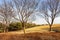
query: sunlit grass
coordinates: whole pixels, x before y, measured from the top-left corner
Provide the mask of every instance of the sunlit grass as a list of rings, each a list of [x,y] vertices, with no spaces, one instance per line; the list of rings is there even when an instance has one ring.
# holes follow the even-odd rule
[[[47,25],[43,25],[45,26],[38,26],[30,28],[25,29],[26,33],[31,33],[38,32],[42,33],[40,32],[49,32],[48,29],[49,31],[49,26]],[[60,24],[55,24],[52,26],[52,30],[55,30],[60,31]],[[23,34],[24,33],[23,30],[21,30],[17,31],[7,32],[10,34],[15,34],[13,33],[18,34]]]
[[[26,31],[28,31],[29,33],[29,31],[33,32],[37,32],[48,31],[49,29],[49,25],[45,25],[43,26],[38,26],[31,28],[26,29]],[[55,24],[52,26],[52,30],[60,30],[60,24]]]

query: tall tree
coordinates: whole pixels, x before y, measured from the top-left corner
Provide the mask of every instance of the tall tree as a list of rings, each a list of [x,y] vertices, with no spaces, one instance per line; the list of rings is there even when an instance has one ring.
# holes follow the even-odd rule
[[[50,28],[49,31],[53,30],[52,29],[52,26],[55,18],[59,16],[60,10],[60,0],[49,0],[45,1],[42,1],[41,4],[40,9],[39,9],[41,13],[40,14],[46,21],[48,24]]]
[[[31,18],[31,16],[35,11],[36,8],[38,4],[39,3],[35,1],[37,0],[14,0],[14,1],[16,8],[16,12],[18,19],[22,24],[23,30],[25,35],[25,23],[27,23],[29,18],[30,16]],[[15,16],[15,18],[16,18],[16,17]]]
[[[4,32],[8,31],[7,27],[9,26],[9,22],[11,21],[13,14],[14,16],[13,12],[14,14],[12,2],[8,2],[5,0],[3,0],[3,2],[4,3],[0,4],[0,17],[2,17],[2,18],[4,22],[3,22],[6,26],[4,28]]]

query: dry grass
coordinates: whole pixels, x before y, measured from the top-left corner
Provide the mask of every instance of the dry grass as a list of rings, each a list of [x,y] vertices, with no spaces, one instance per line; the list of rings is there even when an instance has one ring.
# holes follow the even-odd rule
[[[45,33],[41,33],[35,32],[37,33],[27,33],[25,37],[24,36],[23,34],[10,34],[8,33],[0,34],[0,40],[25,40],[23,39],[28,40],[60,40],[60,33],[55,33],[51,32]]]
[[[40,32],[47,32],[49,30],[49,26],[47,25],[43,25],[45,26],[38,26],[31,28],[26,29],[26,33],[29,33],[38,32],[42,33]],[[53,28],[51,29],[58,30],[60,31],[60,24],[55,24],[51,27]],[[23,34],[23,30],[21,30],[19,31],[9,32],[7,33],[12,33]]]
[[[49,31],[45,30],[49,28],[48,25],[44,25],[46,26],[39,26],[31,28],[26,29],[26,33],[25,38],[22,30],[20,31],[11,32],[5,33],[0,33],[0,40],[25,40],[23,39],[28,40],[60,40],[60,33],[52,32],[47,32]],[[60,24],[56,25],[52,25],[54,26],[51,28],[55,29],[60,30]]]

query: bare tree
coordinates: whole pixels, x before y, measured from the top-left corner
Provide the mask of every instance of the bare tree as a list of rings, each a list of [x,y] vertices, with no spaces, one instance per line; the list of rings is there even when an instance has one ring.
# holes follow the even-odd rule
[[[8,28],[6,27],[8,27],[13,15],[14,15],[13,12],[14,14],[12,2],[8,2],[5,0],[3,0],[3,2],[0,6],[0,17],[2,17],[3,21],[3,22],[6,26],[4,28],[4,32],[8,31]]]
[[[31,16],[35,11],[36,8],[38,4],[39,3],[35,1],[37,0],[14,0],[14,1],[16,8],[16,12],[18,19],[22,24],[22,27],[25,35],[25,23],[27,23],[29,18],[30,16],[31,18]],[[16,16],[15,19],[17,19]]]
[[[40,15],[45,19],[48,24],[50,28],[49,31],[53,30],[52,29],[52,26],[55,18],[59,16],[60,10],[60,0],[46,0],[48,1],[43,1],[41,4],[40,9],[39,9],[41,13]]]

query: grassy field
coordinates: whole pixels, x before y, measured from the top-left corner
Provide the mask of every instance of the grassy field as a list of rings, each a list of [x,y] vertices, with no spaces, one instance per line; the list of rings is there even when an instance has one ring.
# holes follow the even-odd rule
[[[60,40],[60,33],[58,32],[50,32],[48,31],[49,27],[48,25],[43,25],[45,26],[38,26],[31,28],[26,29],[26,36],[24,36],[23,31],[23,30],[11,32],[5,33],[0,33],[0,40],[25,40],[23,39],[28,40]],[[56,30],[60,30],[60,24],[54,24],[52,27],[52,29]]]
[[[26,29],[26,31],[30,31],[33,32],[31,31],[36,32],[45,32],[49,30],[49,25],[46,25],[42,26],[37,26],[32,28]],[[52,30],[60,31],[60,24],[55,24],[52,26]]]
[[[48,32],[49,28],[49,26],[47,25],[43,25],[45,26],[38,26],[26,29],[26,33],[38,32],[42,33],[43,32]],[[55,24],[52,26],[52,30],[60,31],[60,24]],[[9,33],[15,33],[22,34],[23,32],[23,30],[20,30],[20,31],[8,32]]]

